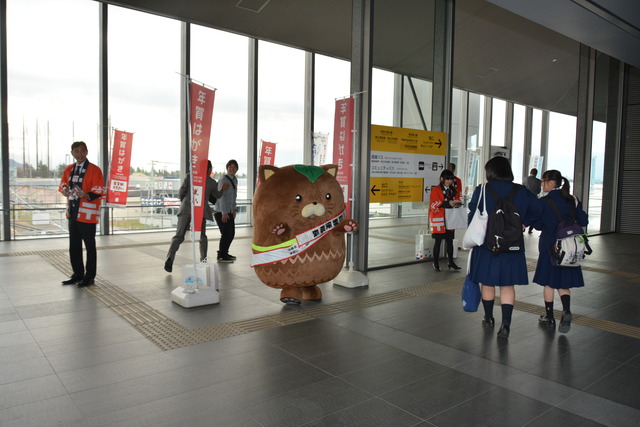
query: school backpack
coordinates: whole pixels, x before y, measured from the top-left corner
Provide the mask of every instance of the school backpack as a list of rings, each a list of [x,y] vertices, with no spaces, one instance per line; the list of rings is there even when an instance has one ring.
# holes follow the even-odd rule
[[[545,199],[552,209],[558,221],[556,229],[556,238],[550,249],[550,260],[552,265],[558,267],[580,267],[586,255],[590,255],[592,251],[588,243],[588,239],[583,229],[576,221],[576,206],[572,203],[568,218],[563,219],[559,212],[555,202],[548,196],[544,196]]]
[[[524,251],[523,227],[521,218],[513,201],[516,194],[521,186],[515,183],[510,193],[507,197],[500,197],[490,185],[486,185],[486,188],[496,201],[492,211],[489,214],[485,243],[486,247],[496,255],[503,253],[512,253]]]

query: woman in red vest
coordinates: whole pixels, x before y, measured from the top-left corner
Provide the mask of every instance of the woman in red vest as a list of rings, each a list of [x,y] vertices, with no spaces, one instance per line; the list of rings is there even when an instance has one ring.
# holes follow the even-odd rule
[[[445,221],[445,210],[461,204],[460,196],[453,186],[454,176],[450,170],[443,170],[440,177],[440,184],[431,189],[429,206],[430,212],[431,233],[435,241],[433,252],[433,266],[436,271],[441,271],[439,265],[439,257],[442,239],[446,241],[446,245],[448,258],[448,269],[460,270],[453,260],[453,242],[454,230],[446,230]]]

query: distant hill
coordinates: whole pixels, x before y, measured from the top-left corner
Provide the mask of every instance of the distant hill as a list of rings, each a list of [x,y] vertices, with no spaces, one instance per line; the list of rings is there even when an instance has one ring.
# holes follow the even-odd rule
[[[10,158],[9,161],[9,169],[16,169],[24,167],[22,163],[19,163],[14,160]]]

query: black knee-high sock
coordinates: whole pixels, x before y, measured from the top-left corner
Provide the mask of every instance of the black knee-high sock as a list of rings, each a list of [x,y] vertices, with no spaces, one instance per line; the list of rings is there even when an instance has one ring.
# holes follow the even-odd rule
[[[482,302],[485,313],[485,317],[488,319],[493,318],[493,314],[494,300],[486,300],[482,299]]]
[[[513,309],[514,306],[511,304],[502,304],[501,309],[502,307],[502,324],[505,325],[509,326],[511,322]]]
[[[563,295],[561,296],[561,300],[563,308],[564,311],[569,312],[570,312],[570,294],[566,294],[568,295]]]
[[[549,319],[553,319],[554,317],[554,313],[553,309],[554,303],[553,301],[549,302],[544,301],[545,306],[546,316]]]

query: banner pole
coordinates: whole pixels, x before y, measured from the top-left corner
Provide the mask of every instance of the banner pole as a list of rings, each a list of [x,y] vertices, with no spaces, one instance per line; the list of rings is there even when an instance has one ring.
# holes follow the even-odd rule
[[[353,259],[354,255],[354,239],[353,232],[349,232],[347,236],[349,243],[349,253],[348,268],[340,272],[334,280],[334,284],[349,288],[364,287],[368,287],[369,283],[367,276],[360,272],[353,269],[354,265]],[[351,172],[352,176],[351,183],[349,190],[349,194],[350,212],[353,213],[355,198],[354,186],[356,175],[356,166],[357,160],[355,157],[355,142],[358,134],[357,130],[358,116],[358,95],[365,92],[356,92],[351,95],[354,99],[353,106],[353,117],[351,147],[352,153]]]
[[[186,77],[187,87],[186,95],[187,99],[187,113],[188,130],[189,158],[190,196],[191,234],[194,277],[194,283],[193,288],[189,289],[185,288],[185,292],[189,292],[193,293],[197,292],[198,286],[198,279],[196,260],[195,228],[194,220],[195,218],[194,197],[193,174],[193,166],[192,134],[191,111],[191,80],[188,74]]]

